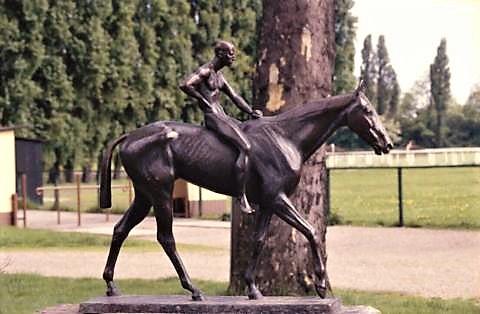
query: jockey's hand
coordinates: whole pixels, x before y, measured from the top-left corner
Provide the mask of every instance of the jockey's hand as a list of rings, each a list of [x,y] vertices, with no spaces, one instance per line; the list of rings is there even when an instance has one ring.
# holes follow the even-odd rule
[[[257,119],[263,117],[263,115],[262,111],[258,110],[253,110],[252,115],[251,113],[251,117],[254,119]]]

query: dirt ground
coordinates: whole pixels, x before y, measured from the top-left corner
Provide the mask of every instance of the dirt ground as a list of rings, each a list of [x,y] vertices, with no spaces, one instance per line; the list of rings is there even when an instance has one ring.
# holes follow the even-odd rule
[[[406,228],[372,228],[341,226],[329,227],[327,235],[328,271],[333,287],[375,291],[394,291],[429,297],[456,298],[480,298],[480,231],[437,230]],[[177,243],[198,244],[210,248],[179,251],[192,278],[228,281],[230,252],[229,253],[230,233],[229,223],[212,221],[185,219],[176,219],[174,229]],[[52,250],[38,250],[18,251],[10,250],[0,252],[0,261],[7,262],[6,272],[32,272],[50,276],[81,277],[90,277],[101,278],[107,252],[96,251]],[[160,248],[158,252],[125,251],[120,254],[116,274],[116,278],[145,278],[149,279],[175,276],[174,270],[167,258]],[[29,227],[110,234],[117,216],[112,217],[112,222],[105,223],[103,215],[84,215],[83,227],[77,228],[74,214],[62,213],[63,223],[58,227],[54,213],[48,212],[29,212]],[[155,224],[152,218],[148,219],[131,232],[131,236],[155,240]]]

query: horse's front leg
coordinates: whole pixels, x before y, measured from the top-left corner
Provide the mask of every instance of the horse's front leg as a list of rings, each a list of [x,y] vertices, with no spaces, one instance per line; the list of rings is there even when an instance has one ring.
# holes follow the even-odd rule
[[[255,278],[256,268],[258,264],[259,256],[264,245],[265,239],[268,229],[268,228],[272,215],[271,211],[268,209],[262,208],[255,213],[255,219],[254,242],[253,253],[248,265],[247,269],[245,273],[245,279],[247,286],[249,299],[259,299],[263,297],[263,296],[257,287],[255,282]]]
[[[284,193],[280,193],[275,201],[274,213],[286,222],[303,234],[308,240],[312,252],[315,277],[315,288],[317,293],[321,298],[325,298],[327,288],[326,271],[318,244],[319,242],[315,230],[311,224],[301,216],[289,199]]]

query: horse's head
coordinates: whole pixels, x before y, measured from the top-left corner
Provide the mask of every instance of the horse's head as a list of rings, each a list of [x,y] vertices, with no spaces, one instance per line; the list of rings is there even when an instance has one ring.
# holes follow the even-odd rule
[[[349,106],[349,110],[347,114],[347,124],[350,129],[356,133],[373,148],[376,154],[379,155],[388,153],[394,146],[383,125],[378,114],[373,106],[363,92],[365,85],[361,82],[354,94],[354,102]]]

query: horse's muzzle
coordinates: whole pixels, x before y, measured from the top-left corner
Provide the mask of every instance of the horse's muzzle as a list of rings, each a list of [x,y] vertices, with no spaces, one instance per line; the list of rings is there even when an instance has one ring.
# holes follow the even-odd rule
[[[391,143],[387,143],[383,149],[382,148],[382,152],[385,154],[388,154],[391,149],[393,149],[393,144]]]

